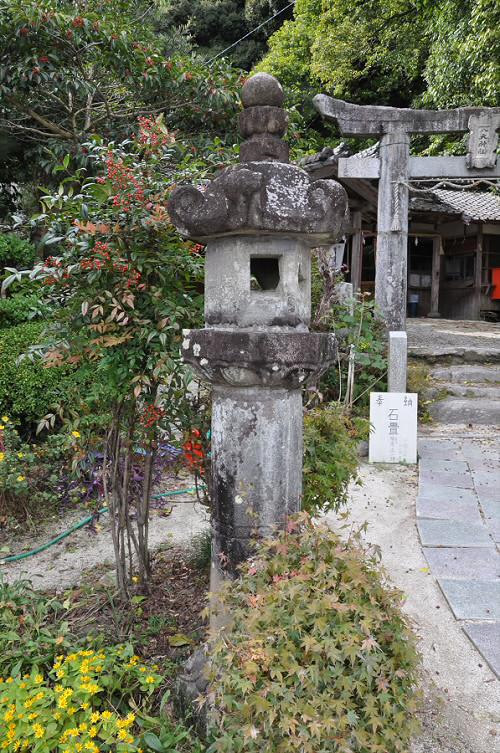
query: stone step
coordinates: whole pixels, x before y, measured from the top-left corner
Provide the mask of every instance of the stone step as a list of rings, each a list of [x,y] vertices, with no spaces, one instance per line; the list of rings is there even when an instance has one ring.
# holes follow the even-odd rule
[[[488,385],[464,384],[448,383],[439,384],[439,390],[445,390],[451,396],[471,398],[485,398],[493,400],[500,400],[500,386]]]
[[[452,383],[464,383],[468,382],[477,383],[496,383],[500,384],[500,366],[495,365],[469,364],[457,365],[437,366],[431,369],[429,376],[434,379],[446,381]]]
[[[457,397],[450,397],[434,402],[429,407],[429,413],[435,422],[447,424],[500,425],[500,400],[484,398],[478,400],[473,398],[469,399]]]
[[[446,346],[428,346],[430,347],[409,344],[408,351],[408,355],[415,359],[421,359],[432,364],[448,363],[451,365],[490,363],[495,362],[500,364],[500,351],[497,345],[493,347],[478,347],[472,346],[468,348],[464,347]]]

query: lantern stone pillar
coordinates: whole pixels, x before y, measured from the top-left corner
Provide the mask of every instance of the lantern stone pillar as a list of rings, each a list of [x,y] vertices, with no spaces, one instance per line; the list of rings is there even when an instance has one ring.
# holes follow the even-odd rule
[[[213,385],[212,436],[212,482],[213,496],[211,593],[217,594],[222,580],[236,575],[238,565],[251,553],[254,539],[286,525],[287,518],[300,509],[302,490],[302,387],[333,363],[337,351],[333,334],[309,332],[311,305],[311,247],[332,243],[343,231],[348,202],[344,189],[333,180],[311,181],[306,171],[288,163],[288,147],[282,140],[287,124],[281,85],[269,74],[258,74],[247,81],[242,90],[243,111],[240,116],[240,130],[245,140],[241,146],[240,164],[227,168],[202,192],[191,186],[179,186],[172,195],[168,208],[173,222],[183,235],[207,245],[205,271],[205,329],[185,331],[182,351],[184,360]]]

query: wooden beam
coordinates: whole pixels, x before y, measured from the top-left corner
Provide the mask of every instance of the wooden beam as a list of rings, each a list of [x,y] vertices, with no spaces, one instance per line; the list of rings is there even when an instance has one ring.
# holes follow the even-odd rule
[[[432,267],[431,284],[431,302],[430,311],[428,315],[429,318],[438,318],[441,316],[439,312],[439,297],[440,279],[441,257],[440,253],[442,241],[440,236],[433,236],[433,243]]]
[[[361,179],[351,179],[345,182],[346,187],[350,189],[366,200],[369,204],[375,208],[378,206],[378,189],[365,180]]]
[[[362,277],[362,263],[363,245],[362,222],[362,215],[360,211],[354,211],[352,215],[352,227],[353,233],[351,239],[351,281],[353,288],[354,295],[360,290]]]
[[[314,106],[323,117],[337,121],[342,134],[349,136],[378,136],[391,131],[402,131],[408,133],[462,133],[468,130],[471,116],[481,117],[486,114],[496,118],[500,118],[500,108],[460,108],[449,110],[419,110],[383,106],[359,105],[350,103],[321,94],[314,96],[313,102]]]
[[[477,308],[476,315],[478,320],[480,316],[480,312],[482,287],[483,248],[483,232],[482,225],[479,225],[476,244],[475,275],[474,283],[476,303]]]
[[[465,178],[483,179],[500,178],[500,163],[492,168],[468,168],[466,162],[466,157],[462,156],[455,157],[409,157],[409,178]],[[358,158],[352,157],[350,158],[339,158],[338,165],[338,177],[349,179],[355,178],[362,179],[378,179],[380,175],[380,158]]]

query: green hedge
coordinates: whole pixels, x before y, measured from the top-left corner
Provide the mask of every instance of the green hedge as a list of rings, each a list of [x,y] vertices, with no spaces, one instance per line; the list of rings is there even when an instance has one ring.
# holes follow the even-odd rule
[[[6,299],[0,298],[0,329],[4,329],[10,327],[29,321],[34,318],[42,315],[44,308],[38,295],[32,294],[17,293]]]
[[[0,414],[9,416],[12,420],[20,423],[22,433],[32,433],[38,420],[46,414],[54,403],[59,403],[67,394],[73,382],[73,370],[69,367],[45,368],[39,360],[34,362],[27,358],[18,363],[17,360],[30,346],[39,342],[44,325],[40,322],[28,322],[0,331]]]
[[[0,270],[6,266],[21,269],[31,268],[34,264],[36,259],[36,250],[33,244],[13,233],[0,234]]]

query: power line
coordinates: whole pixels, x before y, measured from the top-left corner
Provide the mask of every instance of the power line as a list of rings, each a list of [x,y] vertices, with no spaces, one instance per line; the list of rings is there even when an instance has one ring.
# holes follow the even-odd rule
[[[236,41],[219,53],[210,59],[204,62],[206,65],[210,64],[245,39],[273,20],[282,13],[294,5],[296,0],[292,0],[289,4],[280,10],[271,17],[265,21],[260,24],[252,30]]]

